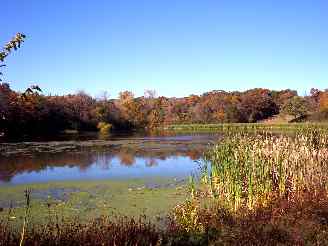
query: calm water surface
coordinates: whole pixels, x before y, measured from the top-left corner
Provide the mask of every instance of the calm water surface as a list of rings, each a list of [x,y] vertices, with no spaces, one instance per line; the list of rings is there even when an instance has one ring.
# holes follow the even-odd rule
[[[56,141],[18,142],[20,143],[4,143],[0,144],[0,185],[36,183],[42,182],[76,180],[129,179],[153,177],[170,177],[181,178],[186,177],[193,173],[197,172],[199,166],[198,162],[205,150],[219,139],[219,136],[214,134],[195,134],[193,135],[143,136],[114,136],[104,140],[98,140],[93,136],[77,138],[62,138]]]

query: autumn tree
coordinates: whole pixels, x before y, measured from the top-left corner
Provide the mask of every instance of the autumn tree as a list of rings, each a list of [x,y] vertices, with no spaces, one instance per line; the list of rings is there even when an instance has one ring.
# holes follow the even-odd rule
[[[25,35],[20,33],[17,33],[9,42],[5,44],[3,48],[0,51],[0,69],[5,67],[6,66],[4,63],[5,59],[13,50],[17,50],[25,40]],[[10,91],[9,86],[9,84],[0,84],[1,89],[0,92],[0,122],[2,119],[2,121],[6,120],[6,116],[4,115],[4,111],[5,111],[4,107],[8,102],[8,92]],[[0,71],[0,82],[3,81],[1,77],[3,76],[3,72]]]
[[[143,104],[144,105],[142,101],[140,99],[139,101],[134,98],[134,94],[130,91],[124,91],[119,93],[119,97],[118,104],[119,107],[121,112],[122,118],[127,124],[128,125],[136,127],[142,125],[144,125],[143,120],[144,122],[144,117],[142,117],[140,113],[142,109]]]
[[[246,122],[254,122],[265,119],[279,112],[278,107],[275,103],[272,98],[269,90],[265,89],[254,89],[252,90],[246,91],[241,97],[240,109]]]
[[[10,100],[13,98],[8,98],[13,95],[9,87],[9,84],[5,83],[6,84],[0,84],[1,89],[0,92],[0,134],[2,134],[6,130],[9,123],[8,116],[8,110],[10,106]],[[13,50],[17,50],[25,40],[25,35],[20,33],[17,33],[9,42],[5,44],[3,48],[0,51],[0,68],[1,69],[5,67],[6,66],[4,62],[7,57]],[[2,78],[3,74],[4,73],[0,70],[0,78],[0,82],[4,80]]]
[[[328,110],[328,90],[327,90],[323,92],[320,92],[319,97],[319,109],[320,111],[324,111]]]
[[[147,118],[147,126],[151,129],[158,127],[162,125],[163,125],[165,118],[165,106],[166,100],[164,97],[160,97],[155,99],[153,106],[149,112]]]
[[[26,37],[25,35],[21,33],[17,33],[9,42],[5,44],[5,45],[0,52],[0,68],[2,68],[6,66],[4,63],[6,57],[14,50],[16,50],[21,47],[21,45],[24,41]],[[3,74],[0,70],[0,76],[4,76],[3,75]],[[0,81],[2,81],[1,77],[0,77]]]
[[[298,95],[296,90],[285,89],[287,90],[275,91],[269,91],[270,96],[275,104],[281,109],[282,107],[287,101],[295,96],[299,96]]]

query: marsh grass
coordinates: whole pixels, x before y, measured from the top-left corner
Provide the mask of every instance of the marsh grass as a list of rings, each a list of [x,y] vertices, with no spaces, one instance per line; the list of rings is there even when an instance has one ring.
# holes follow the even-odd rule
[[[180,245],[288,245],[328,245],[328,200],[326,191],[321,191],[316,194],[308,191],[304,191],[301,196],[293,200],[289,200],[285,197],[277,197],[268,202],[265,206],[259,206],[249,209],[246,207],[233,211],[219,203],[212,203],[212,206],[206,208],[201,205],[201,199],[193,199],[178,207],[178,211],[175,215],[176,223],[170,227],[174,237],[173,241],[182,243]]]
[[[327,189],[328,169],[328,137],[323,131],[312,129],[301,132],[297,132],[294,136],[278,135],[274,135],[268,132],[258,135],[238,132],[238,133],[230,134],[205,154],[203,162],[203,180],[206,185],[209,195],[220,201],[233,210],[246,206],[251,209],[259,205],[264,205],[270,201],[273,197],[287,197],[289,200],[299,196],[305,190],[316,193],[318,190]]]
[[[266,131],[275,132],[282,132],[286,133],[291,132],[307,131],[315,129],[326,132],[328,132],[328,123],[279,123],[275,124],[263,123],[222,123],[218,124],[185,124],[169,125],[164,127],[164,130],[176,132],[215,132],[226,133],[231,134],[229,133],[244,132],[256,132],[254,133],[263,132],[268,132]]]
[[[45,225],[34,225],[26,228],[26,233],[24,239],[23,245],[96,245],[155,245],[159,243],[161,238],[161,231],[152,224],[141,218],[136,220],[132,218],[122,217],[113,220],[108,217],[101,217],[101,218],[93,220],[87,223],[81,223],[77,220],[63,221],[59,227],[57,223],[49,223]],[[7,230],[4,224],[0,223],[0,246],[20,245],[20,241],[21,239],[18,233],[12,230]]]
[[[193,193],[188,201],[175,207],[173,212],[174,230],[179,232],[178,239],[187,242],[196,242],[200,245],[322,245],[328,245],[328,194],[327,190],[328,168],[328,135],[324,130],[311,127],[297,131],[290,135],[273,133],[272,131],[266,131],[256,134],[242,131],[230,132],[218,143],[204,155],[201,175],[200,179],[201,183],[193,189]]]

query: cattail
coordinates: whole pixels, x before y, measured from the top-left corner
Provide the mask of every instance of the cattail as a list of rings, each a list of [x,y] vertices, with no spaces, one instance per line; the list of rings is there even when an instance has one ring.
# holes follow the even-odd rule
[[[298,132],[294,137],[282,136],[274,136],[269,133],[258,135],[240,134],[242,133],[231,134],[214,148],[206,155],[212,171],[211,182],[211,188],[222,195],[219,196],[227,200],[224,201],[230,203],[233,210],[246,203],[250,208],[259,203],[265,203],[271,191],[281,196],[286,196],[289,201],[301,191],[313,187],[323,186],[328,178],[328,138],[327,134],[311,134],[311,129],[308,129],[306,133]]]

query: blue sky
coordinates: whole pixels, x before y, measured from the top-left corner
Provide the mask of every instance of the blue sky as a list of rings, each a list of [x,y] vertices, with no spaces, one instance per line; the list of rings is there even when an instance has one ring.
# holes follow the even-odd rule
[[[112,97],[116,97],[119,91],[130,90],[137,95],[142,95],[145,89],[155,89],[159,95],[170,96],[186,96],[192,94],[200,94],[214,89],[241,90],[257,87],[276,89],[292,88],[303,94],[312,87],[323,89],[328,87],[328,0],[273,0],[269,1],[257,0],[252,1],[216,0],[210,1],[172,0],[123,0],[119,1],[103,0],[84,1],[78,0],[0,0],[1,13],[0,44],[4,44],[17,32],[22,32],[28,35],[22,49],[8,57],[5,78],[11,82],[11,87],[17,90],[22,90],[32,83],[37,83],[44,89],[45,93],[64,94],[83,90],[95,96],[106,89]]]

